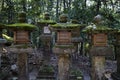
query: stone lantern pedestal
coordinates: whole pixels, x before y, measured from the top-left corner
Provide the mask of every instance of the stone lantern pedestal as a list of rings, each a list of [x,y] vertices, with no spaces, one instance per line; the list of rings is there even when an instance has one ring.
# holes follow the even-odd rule
[[[69,80],[69,76],[70,66],[71,62],[70,61],[70,56],[74,51],[74,46],[72,45],[58,45],[56,44],[53,49],[53,53],[55,53],[58,57],[58,79],[61,80]]]
[[[111,47],[107,46],[92,46],[91,51],[90,49],[91,60],[92,64],[91,62],[92,67],[91,70],[92,70],[91,74],[91,78],[93,78],[90,80],[93,80],[102,79],[103,74],[105,71],[105,64],[106,60],[105,57],[107,56],[111,56],[113,53],[113,51]]]
[[[18,72],[19,76],[18,74],[18,80],[29,80],[28,74],[29,76],[28,71],[28,67],[29,69],[28,62],[28,56],[31,52],[32,54],[33,48],[32,50],[31,45],[27,44],[22,44],[18,45],[15,45],[11,46],[7,49],[9,52],[17,54],[17,60]]]

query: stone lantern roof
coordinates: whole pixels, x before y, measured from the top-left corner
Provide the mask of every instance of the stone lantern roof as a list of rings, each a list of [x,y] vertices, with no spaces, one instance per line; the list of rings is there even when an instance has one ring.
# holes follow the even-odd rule
[[[80,29],[78,28],[82,28],[86,26],[83,24],[84,25],[80,24],[68,23],[58,23],[54,25],[51,25],[52,29],[55,30],[73,30],[77,28]]]
[[[61,23],[65,23],[69,20],[67,20],[68,18],[67,14],[61,14],[59,17],[60,24]]]
[[[83,32],[91,34],[94,33],[112,33],[116,31],[116,29],[111,28],[105,25],[103,19],[102,21],[102,16],[100,15],[98,15],[94,17],[93,22],[92,24],[86,27],[83,31]]]
[[[7,27],[13,30],[25,30],[30,31],[35,29],[37,27],[34,25],[26,23],[26,13],[24,12],[20,12],[18,15],[18,23],[7,25]]]
[[[79,24],[75,22],[77,21],[71,22],[66,22],[68,21],[67,18],[68,18],[67,14],[61,14],[59,18],[59,20],[60,22],[56,24],[52,25],[51,26],[52,30],[71,30],[84,28],[86,25],[84,24]]]
[[[50,14],[47,12],[45,12],[44,15],[44,19],[38,21],[38,24],[55,24],[56,22],[50,19]]]

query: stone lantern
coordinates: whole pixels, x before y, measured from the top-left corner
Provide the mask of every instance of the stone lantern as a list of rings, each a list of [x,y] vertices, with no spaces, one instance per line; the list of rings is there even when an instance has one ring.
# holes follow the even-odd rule
[[[114,44],[116,48],[116,53],[117,65],[117,72],[112,73],[112,76],[113,80],[120,80],[120,30],[119,30],[114,34],[115,36],[115,43]]]
[[[55,44],[53,48],[53,53],[55,53],[58,57],[58,79],[61,80],[69,80],[69,76],[70,60],[70,56],[75,50],[74,46],[71,40],[72,40],[72,31],[80,26],[79,24],[67,23],[67,16],[65,14],[61,14],[59,20],[60,18],[60,23],[58,23],[54,25],[51,26],[51,30],[56,32],[57,36],[57,38]]]
[[[53,34],[49,28],[50,28],[50,25],[52,25],[56,23],[55,21],[51,20],[50,19],[50,15],[47,11],[45,14],[44,12],[44,19],[37,22],[38,25],[40,30],[41,30],[40,39],[42,42],[41,43],[43,44],[40,44],[44,47],[43,48],[44,51],[43,56],[46,61],[48,59],[49,61],[50,52],[51,54],[52,49],[51,44],[52,46],[52,36],[54,33]],[[49,57],[46,57],[47,56]]]
[[[90,80],[95,80],[99,79],[101,80],[102,77],[105,70],[105,57],[108,56],[112,56],[113,54],[113,52],[112,47],[109,46],[108,41],[108,34],[114,31],[113,30],[113,29],[107,27],[103,25],[102,20],[100,19],[102,19],[100,15],[99,16],[97,15],[94,19],[95,25],[90,26],[86,27],[86,31],[89,36],[89,37],[91,40],[91,47],[90,51],[91,63],[92,67],[91,68],[92,73],[91,71],[91,77],[92,79]]]
[[[28,54],[32,53],[32,48],[30,44],[29,36],[30,32],[36,28],[36,26],[29,24],[26,23],[26,13],[24,12],[20,12],[18,15],[18,21],[19,19],[18,23],[13,24],[9,25],[8,24],[8,28],[12,30],[14,33],[14,45],[11,46],[7,49],[11,51],[9,52],[16,53],[17,53],[18,57],[17,60],[18,58],[17,64],[18,62],[18,80],[28,80]]]

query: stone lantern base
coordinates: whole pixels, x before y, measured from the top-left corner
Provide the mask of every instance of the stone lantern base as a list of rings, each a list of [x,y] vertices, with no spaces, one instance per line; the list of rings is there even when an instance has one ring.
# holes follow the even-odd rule
[[[113,54],[113,49],[109,46],[93,46],[90,51],[91,59],[92,67],[91,71],[92,70],[91,74],[92,80],[95,80],[100,79],[101,80],[104,72],[105,70],[105,57],[110,56]]]
[[[17,58],[18,62],[17,60],[18,66],[18,80],[29,80],[28,73],[28,54],[31,53],[32,53],[33,49],[29,46],[31,45],[25,44],[19,44],[21,45],[16,45],[10,46],[7,50],[12,53],[15,53],[19,56]]]
[[[58,80],[71,80],[69,79],[69,75],[70,61],[70,54],[74,52],[74,49],[72,44],[70,45],[58,45],[56,44],[53,49],[53,51],[56,55],[57,53],[58,59]]]

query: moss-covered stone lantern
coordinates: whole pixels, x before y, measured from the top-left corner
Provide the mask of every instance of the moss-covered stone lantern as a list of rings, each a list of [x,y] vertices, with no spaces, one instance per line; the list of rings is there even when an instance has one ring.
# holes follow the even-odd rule
[[[116,49],[116,53],[117,65],[117,72],[112,73],[112,76],[113,80],[120,80],[120,30],[119,30],[114,34],[115,36],[114,35],[115,39],[114,45]]]
[[[39,27],[42,31],[41,32],[40,37],[43,42],[44,47],[46,47],[45,51],[46,50],[50,50],[50,44],[52,36],[52,33],[50,29],[49,28],[51,24],[55,24],[56,22],[50,19],[50,15],[47,11],[45,14],[44,12],[44,19],[37,22],[39,26]]]
[[[56,32],[57,36],[57,38],[55,44],[53,48],[53,52],[58,56],[58,79],[61,80],[69,80],[69,75],[70,59],[70,55],[75,51],[75,47],[73,43],[72,42],[72,31],[79,27],[80,26],[79,24],[69,23],[67,21],[67,16],[65,14],[61,14],[59,20],[60,18],[60,22],[51,26],[51,30],[55,32]]]
[[[44,19],[41,20],[37,22],[38,25],[40,30],[41,30],[40,36],[39,37],[41,38],[39,38],[42,42],[41,41],[41,46],[43,46],[43,50],[44,50],[43,56],[45,60],[49,60],[50,59],[50,55],[52,50],[51,44],[52,46],[52,37],[53,33],[52,32],[49,28],[50,28],[50,25],[52,25],[56,23],[56,22],[50,19],[50,15],[47,11],[45,14],[44,12]],[[49,57],[46,57],[47,56]]]
[[[91,41],[91,47],[90,51],[91,61],[92,66],[91,71],[92,71],[91,74],[92,80],[96,80],[97,78],[101,79],[103,74],[105,70],[105,57],[108,56],[112,56],[113,54],[113,50],[111,46],[109,46],[108,41],[108,34],[109,34],[114,31],[114,30],[108,27],[104,26],[104,23],[103,23],[101,15],[97,15],[94,19],[94,21],[95,23],[87,27],[86,28],[84,31],[87,32],[88,36],[89,34],[89,38]],[[97,75],[99,76],[96,76]]]
[[[36,27],[36,26],[29,24],[26,23],[26,13],[24,12],[20,12],[18,15],[18,23],[8,25],[8,28],[12,30],[14,33],[14,45],[13,45],[8,48],[8,52],[10,49],[10,52],[15,53],[17,53],[18,57],[17,56],[18,70],[18,80],[29,80],[28,75],[28,54],[32,53],[32,50],[33,52],[30,42],[30,38],[29,40],[30,35],[29,35],[31,31],[35,29]]]
[[[29,37],[29,33],[36,28],[36,26],[29,24],[26,23],[26,13],[22,12],[18,14],[18,18],[19,16],[18,21],[19,19],[18,23],[12,24],[7,26],[10,28],[10,29],[14,31],[14,43],[17,44],[22,44],[29,43],[30,42]]]

